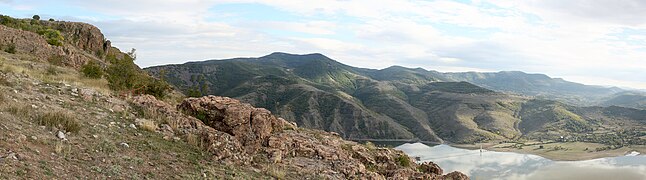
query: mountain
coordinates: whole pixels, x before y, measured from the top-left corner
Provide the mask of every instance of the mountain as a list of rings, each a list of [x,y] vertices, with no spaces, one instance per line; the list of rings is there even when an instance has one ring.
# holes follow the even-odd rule
[[[623,92],[615,94],[606,99],[600,103],[600,105],[605,106],[616,106],[629,107],[642,109],[646,109],[646,93],[644,93],[635,91],[633,92]]]
[[[588,105],[592,103],[597,102],[601,99],[625,90],[617,88],[610,88],[598,86],[592,86],[571,82],[558,78],[552,78],[543,74],[529,74],[518,71],[501,71],[503,72],[489,73],[470,72],[458,73],[444,73],[445,80],[450,81],[467,81],[483,87],[502,92],[507,92],[531,96],[535,96],[549,99],[553,99],[576,105]]]
[[[78,179],[91,177],[95,179],[394,179],[469,179],[466,175],[456,171],[445,174],[437,164],[429,162],[419,164],[403,152],[389,148],[379,148],[370,143],[362,144],[342,139],[338,134],[299,127],[272,114],[265,109],[255,107],[230,98],[213,96],[186,99],[178,93],[171,91],[165,83],[150,76],[133,63],[133,51],[125,53],[110,45],[98,28],[86,23],[56,21],[52,20],[18,19],[0,15],[0,111],[0,161],[3,165],[0,174],[1,179]]]
[[[169,82],[186,93],[197,96],[207,94],[227,96],[267,109],[290,121],[295,122],[300,126],[336,132],[348,139],[416,139],[435,142],[469,143],[527,138],[543,138],[545,129],[565,135],[593,131],[606,125],[620,129],[624,128],[619,124],[611,122],[616,120],[644,127],[644,123],[636,116],[618,117],[622,114],[605,113],[610,107],[601,107],[594,111],[547,99],[541,94],[576,93],[575,88],[583,88],[585,93],[598,95],[614,93],[614,89],[583,85],[545,76],[518,72],[480,73],[445,73],[395,66],[379,70],[350,67],[320,54],[297,55],[284,53],[273,53],[259,58],[240,58],[187,63],[144,68],[148,72]],[[643,111],[628,109],[631,113],[642,114]]]

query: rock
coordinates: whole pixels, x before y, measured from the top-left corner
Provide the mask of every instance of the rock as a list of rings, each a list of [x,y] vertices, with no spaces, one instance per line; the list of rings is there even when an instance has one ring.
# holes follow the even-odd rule
[[[93,135],[91,136],[95,139],[98,139],[98,135]]]
[[[447,180],[469,180],[469,177],[461,172],[455,171],[453,172],[452,172],[443,176],[442,175],[442,179]]]
[[[34,141],[38,140],[37,136],[30,136],[30,139]]]
[[[129,124],[129,127],[133,129],[137,129],[137,127],[133,124]]]
[[[61,132],[63,131],[59,131],[57,132],[57,136],[59,139],[66,140],[67,140],[66,137],[65,133]]]
[[[268,110],[261,108],[255,108],[249,104],[243,103],[237,100],[231,98],[214,96],[207,96],[199,98],[189,98],[184,100],[178,107],[179,110],[199,117],[203,120],[205,124],[217,130],[230,134],[240,141],[247,151],[252,152],[257,151],[262,143],[266,141],[269,136],[273,133],[282,131],[285,125],[289,123],[272,115]]]
[[[125,148],[129,148],[130,147],[127,143],[123,142],[119,144],[121,146]]]
[[[15,155],[17,154],[12,152],[10,153],[9,154],[5,156],[5,158],[10,159],[18,160],[17,156]]]
[[[299,174],[315,175],[329,179],[441,179],[441,169],[430,163],[423,165],[412,163],[405,165],[400,164],[399,159],[405,155],[402,151],[384,148],[368,148],[357,143],[343,140],[339,135],[318,130],[304,129],[295,130],[297,126],[280,118],[273,116],[268,110],[254,107],[231,98],[212,96],[185,99],[182,103],[175,108],[148,95],[133,97],[133,104],[142,108],[147,108],[168,117],[168,123],[162,124],[158,131],[168,140],[184,137],[186,141],[197,141],[200,147],[211,154],[211,159],[215,161],[221,161],[227,164],[239,164],[248,165],[253,163],[253,167],[271,166],[279,162],[278,166],[299,169]],[[458,173],[445,177],[459,177]],[[184,113],[191,115],[196,117],[187,117]]]
[[[18,142],[22,142],[26,140],[27,138],[25,135],[21,134],[19,136],[18,134],[17,141]]]
[[[426,163],[422,163],[418,168],[420,171],[421,172],[433,174],[442,175],[443,174],[443,170],[436,164],[432,162],[424,162]]]

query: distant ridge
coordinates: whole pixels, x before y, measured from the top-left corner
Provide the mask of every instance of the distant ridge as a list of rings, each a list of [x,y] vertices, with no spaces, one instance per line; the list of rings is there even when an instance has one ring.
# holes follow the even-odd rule
[[[198,96],[208,94],[233,97],[260,107],[266,108],[278,115],[301,126],[337,132],[343,137],[353,139],[419,139],[424,141],[466,143],[514,139],[521,137],[548,138],[554,133],[544,133],[546,129],[558,130],[560,134],[578,133],[593,129],[599,125],[593,122],[619,118],[623,113],[609,113],[621,111],[630,114],[638,114],[646,112],[629,108],[610,110],[595,107],[589,108],[576,107],[571,104],[591,104],[616,93],[619,89],[585,85],[571,82],[541,74],[529,74],[518,71],[506,71],[491,73],[468,72],[462,73],[444,73],[417,68],[394,66],[379,70],[353,67],[338,62],[319,53],[300,55],[277,52],[257,58],[237,58],[152,67],[144,69],[157,76],[164,74],[163,78],[189,95]],[[640,124],[645,122],[632,116],[623,120]]]

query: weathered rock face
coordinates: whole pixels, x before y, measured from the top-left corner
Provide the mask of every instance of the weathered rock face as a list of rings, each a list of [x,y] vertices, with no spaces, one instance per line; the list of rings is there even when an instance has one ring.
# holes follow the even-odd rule
[[[57,55],[64,54],[63,49],[55,46],[49,45],[43,37],[38,34],[32,32],[15,29],[2,25],[0,25],[0,45],[5,46],[14,45],[17,52],[24,52],[32,54],[37,57],[45,58],[42,60],[44,60],[53,55]]]
[[[434,174],[443,174],[443,170],[436,164],[432,162],[426,162],[422,164],[421,164],[418,169],[422,172]]]
[[[98,28],[89,24],[73,22],[58,22],[41,21],[42,25],[50,27],[59,30],[66,40],[63,46],[55,46],[48,44],[45,38],[37,33],[11,28],[6,26],[0,25],[0,47],[15,46],[16,53],[28,53],[37,58],[36,61],[48,61],[55,59],[64,65],[78,69],[89,61],[94,60],[98,62],[104,62],[96,57],[97,56],[100,58],[106,54],[113,51],[118,54],[123,54],[111,47],[110,41],[107,41]]]
[[[179,110],[199,118],[207,125],[220,131],[225,132],[233,136],[246,147],[247,152],[256,152],[262,144],[266,144],[268,138],[272,133],[281,132],[285,126],[291,126],[289,122],[272,116],[268,110],[261,108],[255,108],[248,104],[244,104],[232,98],[211,96],[206,96],[199,98],[189,98],[183,101],[178,107]]]
[[[56,21],[52,22],[48,21],[40,21],[44,25],[50,26],[60,31],[65,36],[63,37],[74,46],[85,51],[90,52],[95,54],[100,53],[106,53],[111,46],[110,42],[106,40],[104,36],[98,28],[92,25],[86,23],[74,22],[68,22]]]
[[[417,164],[409,157],[401,151],[392,149],[367,146],[350,141],[345,141],[335,133],[324,132],[319,130],[301,129],[261,108],[255,108],[250,105],[231,98],[212,96],[185,99],[176,109],[165,103],[157,100],[151,96],[138,96],[133,99],[133,103],[137,106],[151,109],[166,116],[169,124],[176,124],[171,131],[186,138],[197,135],[202,148],[213,154],[213,159],[230,163],[264,168],[271,167],[280,167],[293,174],[290,179],[322,178],[329,179],[469,179],[465,175],[457,172],[442,176],[442,169],[434,163]],[[177,110],[193,116],[198,118],[186,116]]]
[[[218,131],[208,126],[207,126],[198,119],[188,116],[183,115],[177,111],[171,106],[164,102],[156,100],[155,96],[147,95],[133,97],[132,103],[139,107],[150,109],[166,117],[169,122],[165,122],[174,126],[170,131],[177,135],[185,137],[197,137],[197,139],[203,148],[208,152],[213,153],[213,160],[220,160],[245,163],[249,161],[248,157],[244,156],[244,150],[239,142],[231,135],[221,131]],[[163,123],[162,127],[171,127],[168,125]]]

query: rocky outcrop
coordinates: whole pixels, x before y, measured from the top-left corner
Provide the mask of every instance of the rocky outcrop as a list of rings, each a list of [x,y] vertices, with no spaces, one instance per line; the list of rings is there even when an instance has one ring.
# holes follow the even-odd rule
[[[186,138],[188,142],[191,136],[197,136],[203,149],[213,154],[213,159],[229,163],[241,165],[248,165],[263,169],[279,167],[285,169],[288,173],[285,178],[290,179],[320,178],[329,179],[445,179],[449,177],[456,179],[469,179],[464,175],[458,172],[443,176],[441,168],[434,163],[417,164],[409,157],[401,151],[392,149],[371,147],[354,142],[344,140],[335,133],[331,133],[318,130],[299,128],[281,118],[273,116],[269,111],[246,104],[234,99],[224,97],[210,96],[198,98],[188,98],[175,108],[149,95],[134,97],[132,102],[136,106],[152,110],[167,117],[166,123],[173,124],[173,134]]]
[[[256,152],[261,145],[265,144],[272,133],[281,132],[285,126],[291,126],[291,124],[283,119],[272,116],[268,110],[261,108],[255,108],[248,104],[244,104],[232,98],[211,96],[207,96],[200,98],[189,98],[183,101],[178,107],[178,109],[201,120],[207,125],[214,128],[219,131],[227,133],[235,137],[242,145],[246,147],[247,152],[251,153]]]
[[[108,42],[104,36],[98,28],[90,24],[78,22],[49,21],[41,21],[42,24],[51,27],[60,31],[68,42],[74,46],[82,50],[95,54],[103,54],[108,51],[111,46],[110,40]]]
[[[104,62],[100,58],[109,53],[121,55],[122,53],[118,49],[111,47],[110,41],[106,40],[104,36],[99,29],[94,26],[85,23],[56,21],[52,22],[48,21],[40,21],[42,26],[54,29],[59,30],[65,39],[65,43],[61,46],[49,45],[44,37],[34,32],[22,30],[0,25],[0,46],[3,50],[10,46],[15,47],[16,53],[27,53],[36,58],[32,60],[44,62],[48,61],[71,67],[78,69],[89,61]]]
[[[201,121],[193,117],[183,115],[177,111],[171,106],[164,102],[157,100],[154,96],[148,95],[133,97],[132,102],[133,104],[141,108],[149,109],[162,116],[166,117],[167,123],[160,126],[165,127],[172,127],[171,129],[161,128],[159,129],[165,133],[171,132],[171,134],[187,138],[190,137],[197,137],[195,140],[199,141],[199,144],[208,152],[212,153],[212,158],[215,160],[219,160],[233,162],[247,163],[249,159],[245,154],[241,144],[231,135],[221,131],[218,131],[206,125]]]

